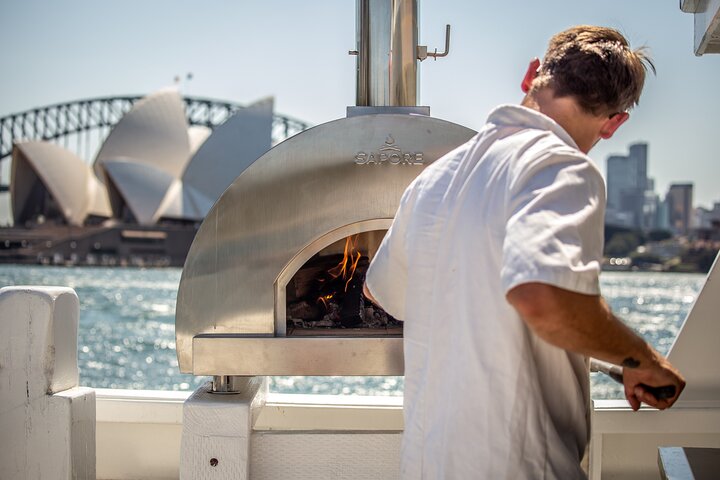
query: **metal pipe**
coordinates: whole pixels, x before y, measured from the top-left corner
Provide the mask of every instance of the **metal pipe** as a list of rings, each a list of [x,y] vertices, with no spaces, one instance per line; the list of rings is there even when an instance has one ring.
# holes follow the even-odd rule
[[[438,53],[436,48],[434,53],[428,53],[427,56],[432,57],[436,60],[439,58],[445,57],[449,54],[450,48],[450,34],[451,26],[446,24],[445,43],[445,48],[443,52]]]
[[[236,394],[241,392],[241,377],[229,375],[214,375],[212,381],[212,385],[210,393],[217,394]]]
[[[417,106],[417,0],[357,0],[357,97],[356,102],[358,106]]]

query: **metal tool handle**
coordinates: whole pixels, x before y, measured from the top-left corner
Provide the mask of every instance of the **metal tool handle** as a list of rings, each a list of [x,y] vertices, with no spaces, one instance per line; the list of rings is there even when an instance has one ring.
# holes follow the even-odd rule
[[[590,367],[592,372],[601,372],[606,374],[618,383],[622,384],[624,383],[623,374],[623,367],[594,359],[590,359]],[[674,385],[670,385],[658,387],[654,387],[643,384],[639,384],[643,389],[654,396],[656,399],[661,400],[672,398],[676,395],[676,388]]]
[[[451,26],[446,24],[445,41],[445,47],[444,52],[438,53],[436,48],[433,53],[429,53],[427,46],[417,45],[417,59],[421,61],[425,60],[428,57],[433,57],[436,61],[438,57],[439,58],[445,57],[449,54],[450,48],[450,34]]]
[[[443,53],[437,53],[437,49],[435,49],[434,53],[429,53],[426,55],[432,57],[435,59],[442,57],[448,56],[450,49],[450,34],[451,26],[446,24],[445,43],[445,47]]]

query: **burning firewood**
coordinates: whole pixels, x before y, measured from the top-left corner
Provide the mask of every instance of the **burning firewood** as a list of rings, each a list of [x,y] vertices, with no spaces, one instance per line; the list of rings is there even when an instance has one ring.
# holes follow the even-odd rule
[[[351,281],[351,282],[345,294],[343,303],[340,312],[340,322],[343,327],[354,327],[362,323],[364,319],[364,303],[362,291],[362,284],[357,277]]]
[[[287,312],[288,326],[294,333],[298,330],[359,329],[398,329],[402,324],[390,316],[379,307],[373,305],[363,296],[362,287],[370,260],[355,248],[356,242],[353,236],[347,238],[343,255],[316,256],[298,271],[287,287]]]

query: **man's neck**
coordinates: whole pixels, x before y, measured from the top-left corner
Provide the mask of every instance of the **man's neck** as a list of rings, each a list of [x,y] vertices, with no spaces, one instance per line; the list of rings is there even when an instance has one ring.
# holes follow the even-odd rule
[[[599,118],[583,111],[572,97],[555,97],[552,89],[544,88],[532,92],[523,99],[521,105],[541,112],[555,121],[571,136],[583,153],[588,153],[599,139]]]

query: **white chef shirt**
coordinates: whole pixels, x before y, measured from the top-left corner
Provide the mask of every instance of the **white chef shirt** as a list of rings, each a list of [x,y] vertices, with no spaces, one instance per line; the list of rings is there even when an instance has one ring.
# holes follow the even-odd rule
[[[429,166],[404,193],[397,215],[372,262],[366,280],[370,292],[389,313],[404,322],[405,387],[404,396],[405,429],[402,450],[402,476],[406,479],[433,478],[464,479],[584,479],[580,464],[589,436],[589,376],[585,358],[548,344],[531,332],[504,296],[516,285],[528,282],[541,282],[584,294],[599,294],[598,278],[602,254],[605,189],[600,171],[558,124],[542,113],[520,106],[500,106],[490,114],[486,125],[474,138]]]

